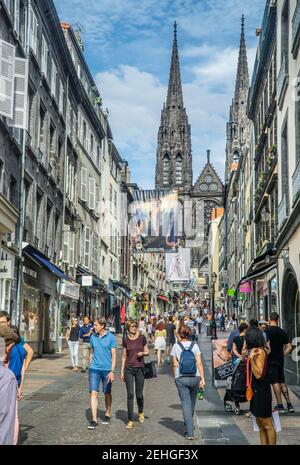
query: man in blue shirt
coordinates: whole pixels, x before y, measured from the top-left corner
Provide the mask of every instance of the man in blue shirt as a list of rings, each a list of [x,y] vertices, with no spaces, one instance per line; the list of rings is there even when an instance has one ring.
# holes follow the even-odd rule
[[[97,419],[98,401],[98,396],[100,384],[102,383],[102,390],[105,396],[105,400],[106,410],[104,419],[102,420],[102,424],[109,424],[111,416],[112,397],[111,392],[112,383],[115,379],[114,373],[116,365],[117,355],[116,351],[117,347],[117,342],[116,338],[111,332],[106,329],[106,322],[105,318],[101,317],[95,320],[94,325],[95,332],[90,338],[91,353],[90,358],[89,381],[89,391],[91,394],[91,399],[92,421],[88,428],[94,430],[98,425]]]
[[[83,374],[86,370],[87,366],[87,362],[89,361],[90,355],[90,338],[93,333],[94,329],[94,324],[90,322],[90,318],[86,316],[83,320],[83,324],[80,329],[80,338],[81,338],[83,342],[82,349],[82,370]]]

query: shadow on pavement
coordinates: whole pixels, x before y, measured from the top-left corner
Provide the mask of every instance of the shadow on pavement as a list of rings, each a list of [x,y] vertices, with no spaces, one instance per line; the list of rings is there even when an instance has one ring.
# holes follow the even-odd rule
[[[181,436],[184,436],[184,425],[183,421],[174,420],[173,418],[167,417],[163,417],[158,423],[171,430]]]
[[[33,426],[27,425],[20,425],[18,441],[18,445],[22,445],[23,444],[27,441],[28,437],[28,432],[34,428]]]
[[[90,408],[86,410],[86,417],[89,423],[90,422],[92,421],[92,415],[91,408]],[[105,412],[104,410],[99,410],[98,408],[97,413],[97,418],[100,419],[104,418]]]

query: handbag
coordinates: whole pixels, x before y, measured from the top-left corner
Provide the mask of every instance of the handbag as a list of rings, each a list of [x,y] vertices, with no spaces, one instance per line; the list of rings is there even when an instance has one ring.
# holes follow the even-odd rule
[[[149,359],[149,361],[144,363],[144,378],[146,379],[150,379],[157,378],[157,373],[156,366],[154,361],[151,361],[150,357],[148,357]]]
[[[247,358],[246,373],[246,384],[247,388],[246,389],[246,397],[247,401],[251,401],[253,397],[254,393],[252,389],[252,371],[249,358]]]

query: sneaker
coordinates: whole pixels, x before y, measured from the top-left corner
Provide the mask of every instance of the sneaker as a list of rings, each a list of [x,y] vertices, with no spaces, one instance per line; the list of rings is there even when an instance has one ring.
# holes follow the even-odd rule
[[[101,423],[104,424],[109,424],[110,422],[111,417],[110,417],[106,415],[105,416]]]
[[[139,416],[139,421],[140,423],[144,423],[145,419],[144,413],[140,413]]]
[[[86,372],[86,369],[82,369],[81,372],[84,373]]]
[[[185,435],[185,439],[190,440],[194,440],[195,438],[195,436],[188,436],[186,433]]]
[[[282,404],[278,404],[274,407],[274,411],[278,411],[280,413],[285,413],[285,410]]]
[[[89,430],[93,430],[97,428],[98,424],[96,421],[92,421],[88,427]]]
[[[134,421],[128,421],[126,428],[128,429],[132,429],[134,425],[133,422]]]
[[[295,411],[291,403],[289,403],[288,402],[287,407],[289,413],[294,413]]]

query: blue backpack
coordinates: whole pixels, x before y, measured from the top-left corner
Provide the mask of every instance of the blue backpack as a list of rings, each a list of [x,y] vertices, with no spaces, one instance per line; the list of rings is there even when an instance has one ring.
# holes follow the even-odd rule
[[[193,342],[191,343],[189,347],[185,348],[183,344],[180,341],[179,345],[182,350],[180,357],[179,370],[180,375],[183,376],[195,376],[197,371],[196,360],[195,354],[192,350],[195,343]]]

